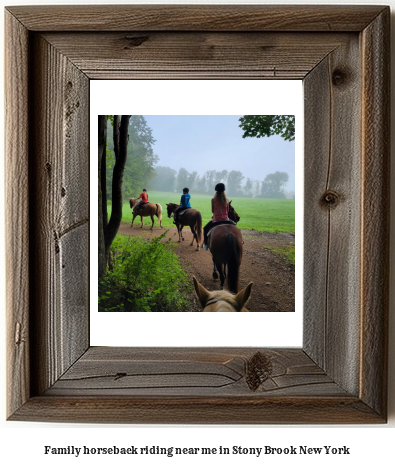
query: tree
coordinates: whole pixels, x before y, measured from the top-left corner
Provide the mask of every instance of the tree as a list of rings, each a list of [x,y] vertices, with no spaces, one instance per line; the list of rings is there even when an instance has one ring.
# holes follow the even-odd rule
[[[195,189],[196,182],[198,175],[197,171],[195,171],[193,172],[188,174],[187,183],[187,185],[186,185],[189,189],[191,191]]]
[[[243,178],[243,174],[239,171],[238,171],[233,170],[228,173],[227,181],[227,185],[226,186],[227,188],[226,193],[234,197],[239,196],[241,193],[241,186]]]
[[[277,171],[277,172],[267,175],[265,179],[262,183],[261,189],[261,193],[259,197],[264,198],[286,198],[284,191],[284,186],[288,181],[289,177],[286,172],[281,172]]]
[[[259,196],[260,192],[260,182],[261,181],[257,180],[254,182],[255,188],[255,196]]]
[[[244,187],[244,192],[246,197],[252,197],[253,181],[249,178],[248,177],[246,183]]]
[[[140,115],[134,115],[130,118],[128,130],[129,134],[128,155],[125,170],[125,175],[124,194],[129,197],[135,194],[140,194],[141,190],[146,187],[148,182],[155,174],[154,168],[159,159],[154,153],[153,148],[155,141],[151,129],[148,125],[144,117]]]
[[[211,194],[214,190],[214,188],[216,184],[215,180],[216,176],[216,171],[214,170],[208,170],[207,172],[206,170],[205,176],[207,183],[207,193]]]
[[[180,169],[177,176],[177,191],[181,192],[184,187],[186,187],[188,180],[189,173],[188,172],[185,168],[180,168]]]
[[[99,115],[98,118],[98,273],[100,278],[105,274],[106,268],[105,241],[104,240],[104,212],[107,219],[107,210],[106,206],[103,213],[103,185],[104,187],[104,197],[106,201],[105,175],[106,165],[104,162],[104,174],[103,171],[103,160],[105,163],[106,157],[107,119],[107,115]]]
[[[151,128],[149,128],[146,121],[143,116],[138,115],[134,115],[130,117],[128,129],[129,141],[128,140],[127,158],[125,167],[123,187],[123,193],[125,197],[130,197],[140,193],[143,188],[155,174],[154,168],[159,159],[153,152],[153,145],[156,141],[153,137]],[[107,172],[107,186],[109,189],[107,198],[111,200],[111,180],[112,172]],[[113,143],[108,141],[108,148],[109,152],[113,151]],[[108,127],[108,131],[112,131],[113,121],[109,120]],[[109,162],[112,171],[114,163]]]
[[[104,165],[102,160],[106,160],[106,126],[107,116],[100,115],[98,123],[99,125],[99,185],[99,204],[101,212],[99,208],[99,278],[103,276],[110,258],[110,248],[117,232],[122,218],[122,189],[123,177],[127,156],[129,115],[122,115],[121,120],[118,115],[114,115],[113,122],[113,143],[115,159],[115,163],[112,173],[112,209],[110,218],[107,222],[107,199],[104,195],[106,194],[106,161]]]
[[[169,167],[157,166],[154,169],[155,175],[150,182],[150,186],[154,189],[160,191],[165,191],[169,192],[175,190],[177,171]]]
[[[243,138],[250,137],[269,137],[273,135],[279,135],[286,140],[291,141],[295,140],[295,115],[245,115],[238,120],[242,123],[238,126],[244,130]]]
[[[201,176],[203,177],[197,179],[196,184],[197,187],[196,188],[197,192],[202,193],[206,193],[207,191],[207,180],[205,175]]]
[[[223,182],[221,183],[226,183],[228,174],[228,172],[227,170],[223,170],[221,171],[216,171],[215,173],[215,177],[216,183]]]

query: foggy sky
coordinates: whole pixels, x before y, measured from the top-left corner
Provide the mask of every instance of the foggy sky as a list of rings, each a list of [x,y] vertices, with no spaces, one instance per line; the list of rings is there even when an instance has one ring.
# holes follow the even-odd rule
[[[221,116],[209,115],[181,116],[169,115],[165,116],[153,115],[143,115],[152,131],[156,141],[153,147],[155,153],[160,158],[158,165],[172,168],[178,172],[182,166],[189,172],[197,171],[201,177],[207,170],[231,170],[241,171],[245,178],[242,183],[244,187],[247,177],[253,180],[263,181],[267,174],[279,171],[288,173],[289,179],[285,191],[293,191],[295,187],[295,142],[284,141],[280,136],[242,138],[243,130],[239,126],[238,119],[242,116]]]

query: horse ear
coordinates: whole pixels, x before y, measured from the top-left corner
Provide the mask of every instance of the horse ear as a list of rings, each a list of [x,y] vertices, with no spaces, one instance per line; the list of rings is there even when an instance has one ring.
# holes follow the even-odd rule
[[[236,295],[235,298],[240,307],[240,309],[247,303],[249,299],[251,294],[251,289],[253,284],[251,281],[247,286]]]
[[[210,294],[197,280],[193,275],[193,279],[195,291],[195,292],[203,309],[206,304],[207,300],[210,296]]]
[[[166,203],[167,206],[170,205]]]

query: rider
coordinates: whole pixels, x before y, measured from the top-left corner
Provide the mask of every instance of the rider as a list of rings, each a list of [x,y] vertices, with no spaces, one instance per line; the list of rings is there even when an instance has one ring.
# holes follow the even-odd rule
[[[185,187],[184,189],[183,187],[183,193],[181,197],[180,206],[175,210],[173,224],[177,224],[177,217],[179,212],[186,209],[191,208],[190,202],[191,196],[189,193],[189,189]]]
[[[229,206],[229,202],[225,193],[225,185],[222,183],[218,183],[215,187],[216,192],[214,196],[211,201],[211,205],[213,216],[211,220],[205,225],[204,230],[204,242],[202,246],[204,250],[208,249],[207,243],[208,233],[213,227],[216,222],[220,222],[222,224],[234,224],[234,222],[228,218],[228,214]]]
[[[133,211],[134,214],[137,214],[140,208],[142,208],[149,202],[148,197],[148,193],[145,191],[148,191],[144,188],[143,187],[143,191],[137,199],[141,199],[141,200],[135,207]]]

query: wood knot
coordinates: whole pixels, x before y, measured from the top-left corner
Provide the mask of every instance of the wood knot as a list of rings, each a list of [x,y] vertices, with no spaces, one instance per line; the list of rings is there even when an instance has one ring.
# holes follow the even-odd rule
[[[271,376],[273,370],[273,366],[270,357],[259,351],[248,360],[247,364],[246,381],[248,386],[252,391],[256,391],[261,384]]]
[[[339,194],[334,191],[331,190],[327,190],[322,196],[320,201],[322,206],[327,207],[335,207],[338,205],[340,198]]]
[[[350,75],[346,70],[338,68],[337,68],[333,71],[332,76],[332,81],[333,85],[338,86],[338,87],[347,85],[349,81]]]
[[[148,40],[149,38],[149,36],[139,36],[141,37],[126,36],[125,39],[126,39],[128,44],[125,47],[124,45],[124,50],[129,50],[127,49],[138,47]]]

